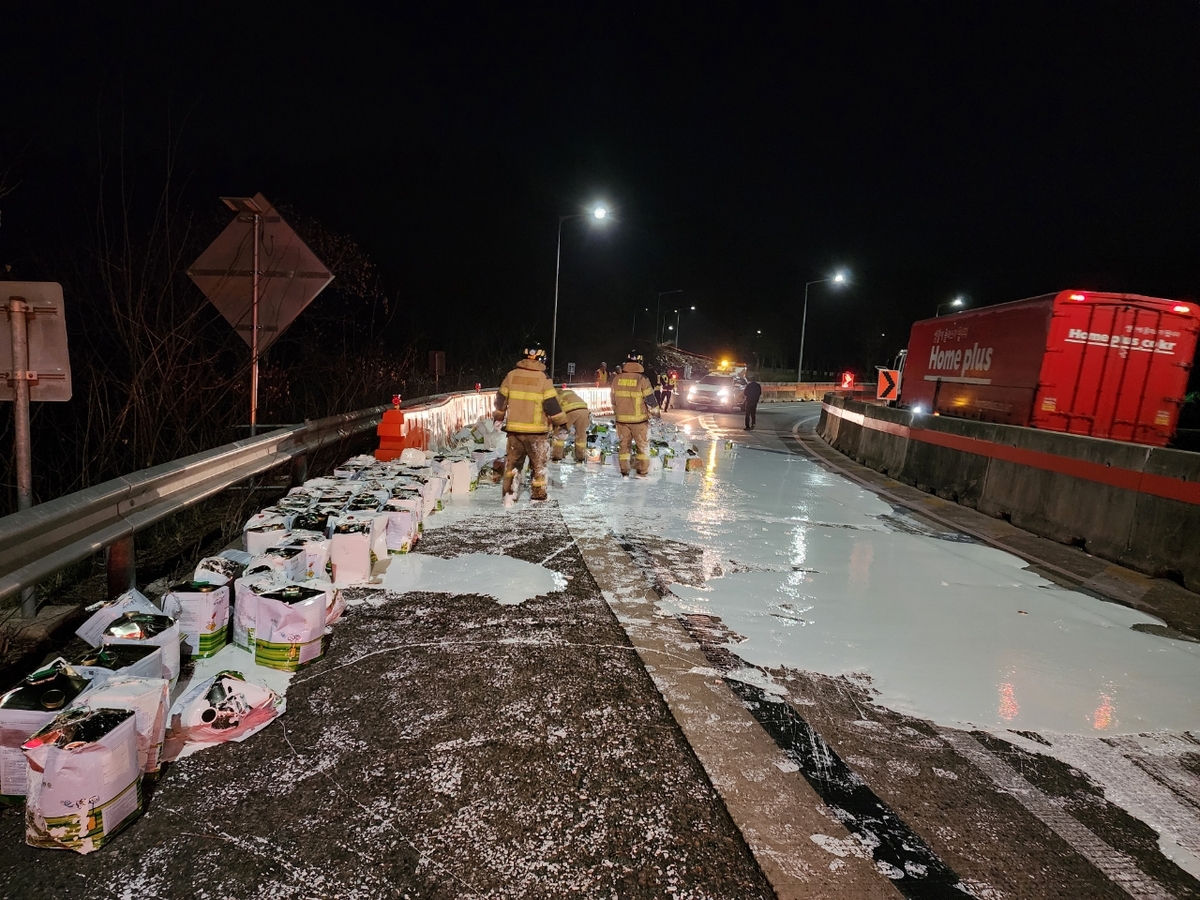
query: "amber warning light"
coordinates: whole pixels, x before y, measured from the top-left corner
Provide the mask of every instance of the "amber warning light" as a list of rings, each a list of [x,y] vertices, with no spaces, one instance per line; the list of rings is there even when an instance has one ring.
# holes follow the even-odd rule
[[[1178,304],[1173,307],[1173,312],[1177,313],[1186,314],[1190,312],[1190,307],[1186,305],[1182,304]]]
[[[1081,293],[1073,293],[1069,295],[1069,299],[1075,301],[1082,301],[1086,299],[1085,295]]]

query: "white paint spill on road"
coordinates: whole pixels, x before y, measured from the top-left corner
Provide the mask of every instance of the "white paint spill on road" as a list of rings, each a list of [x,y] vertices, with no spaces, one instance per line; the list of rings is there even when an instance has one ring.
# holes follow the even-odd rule
[[[564,576],[543,566],[506,556],[483,554],[470,554],[448,559],[417,553],[391,557],[381,585],[384,590],[399,593],[414,591],[455,594],[480,594],[490,596],[503,605],[516,605],[535,597],[563,590],[567,586]]]
[[[1134,623],[1159,624],[1153,616],[1059,587],[1029,571],[1020,558],[983,545],[951,541],[894,527],[892,507],[875,495],[801,457],[744,450],[724,451],[712,443],[699,445],[707,470],[687,477],[622,481],[593,466],[563,466],[556,495],[573,534],[655,536],[690,544],[752,569],[707,581],[701,588],[676,585],[664,602],[673,611],[714,614],[745,640],[729,647],[749,663],[765,667],[783,666],[833,675],[866,673],[884,706],[950,726],[982,726],[1094,735],[1200,728],[1200,645],[1132,631]]]

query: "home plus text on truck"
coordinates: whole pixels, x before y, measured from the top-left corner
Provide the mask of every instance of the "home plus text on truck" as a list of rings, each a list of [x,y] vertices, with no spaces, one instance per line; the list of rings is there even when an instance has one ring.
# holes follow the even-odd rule
[[[919,411],[1160,446],[1167,444],[1175,433],[1200,330],[1196,304],[1136,295],[1080,291],[1061,292],[920,321],[911,328],[900,404]]]

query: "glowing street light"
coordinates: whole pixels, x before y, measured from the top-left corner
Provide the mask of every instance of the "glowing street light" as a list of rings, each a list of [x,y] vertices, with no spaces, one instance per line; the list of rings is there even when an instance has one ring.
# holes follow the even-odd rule
[[[607,219],[608,211],[603,205],[597,205],[588,213],[581,213],[563,216],[559,216],[556,261],[555,294],[552,328],[552,342],[550,358],[549,378],[554,381],[558,301],[559,295],[559,278],[561,258],[561,242],[562,226],[565,221],[572,219],[592,217],[597,222]]]
[[[675,345],[677,349],[680,347],[680,331],[681,333],[680,321],[681,309],[677,307],[674,311],[676,312],[677,320],[673,329],[675,332]],[[693,304],[690,308],[690,311],[695,311],[696,308]]]
[[[798,383],[802,381],[802,367],[806,328],[808,290],[811,285],[822,283],[844,284],[848,282],[848,275],[843,271],[839,271],[829,278],[819,279],[805,283],[804,304],[802,322],[802,331],[798,367]]]
[[[965,303],[965,299],[961,294],[951,301],[938,305],[935,312],[935,317],[940,316],[942,309],[946,307],[962,307]]]

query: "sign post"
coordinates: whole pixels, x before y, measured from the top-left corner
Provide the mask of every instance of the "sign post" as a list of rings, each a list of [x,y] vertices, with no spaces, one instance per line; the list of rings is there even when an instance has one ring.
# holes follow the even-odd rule
[[[0,339],[0,399],[14,402],[14,452],[16,467],[17,507],[20,512],[33,506],[30,401],[68,401],[72,395],[70,369],[61,284],[49,282],[0,282],[0,306],[7,314],[10,326],[7,345]],[[30,587],[22,593],[22,616],[33,617],[37,613],[35,591]]]
[[[226,197],[221,200],[238,215],[188,269],[187,274],[221,313],[245,338],[251,350],[250,435],[257,433],[259,364],[261,356],[274,341],[334,277],[260,192],[253,197]]]

